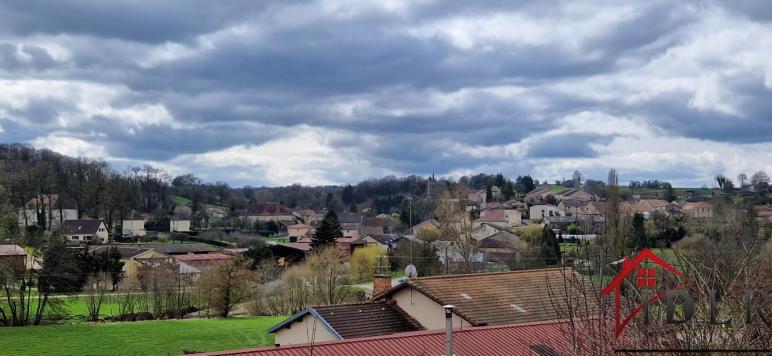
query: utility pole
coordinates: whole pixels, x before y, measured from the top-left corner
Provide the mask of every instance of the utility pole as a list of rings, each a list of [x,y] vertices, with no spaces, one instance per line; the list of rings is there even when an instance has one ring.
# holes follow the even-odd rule
[[[413,200],[412,196],[408,195],[407,194],[407,199],[409,203],[409,229],[410,235],[413,235],[412,220],[412,200]],[[413,265],[413,241],[408,241],[410,245],[410,264]]]

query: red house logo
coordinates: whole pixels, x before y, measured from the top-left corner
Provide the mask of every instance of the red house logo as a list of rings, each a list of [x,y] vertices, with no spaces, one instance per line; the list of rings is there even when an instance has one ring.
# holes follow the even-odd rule
[[[647,248],[644,248],[638,255],[633,258],[626,257],[623,262],[623,267],[619,274],[601,291],[601,295],[610,295],[613,291],[615,294],[615,311],[616,315],[615,336],[619,336],[630,321],[646,306],[642,303],[634,309],[629,315],[622,319],[621,312],[621,292],[622,284],[631,274],[635,273],[636,285],[641,288],[650,289],[655,289],[657,285],[657,268],[649,268],[643,264],[649,261],[678,277],[683,283],[673,289],[681,289],[685,287],[685,282],[687,279],[683,274],[657,256]],[[648,302],[650,304],[662,298],[667,293],[664,290],[649,297]]]

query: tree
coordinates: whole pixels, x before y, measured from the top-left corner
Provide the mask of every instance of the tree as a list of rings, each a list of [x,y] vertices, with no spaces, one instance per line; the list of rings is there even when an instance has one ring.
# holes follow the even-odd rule
[[[248,299],[255,288],[256,275],[253,271],[249,270],[248,266],[243,259],[237,257],[232,259],[227,260],[217,263],[214,268],[202,276],[198,282],[199,287],[210,309],[214,310],[221,318],[227,318],[235,306]]]
[[[581,184],[583,176],[582,173],[577,170],[575,170],[572,177],[573,180],[577,186]]]
[[[371,280],[371,277],[374,272],[374,267],[379,263],[379,256],[384,256],[388,253],[385,248],[376,246],[371,246],[369,247],[364,247],[355,249],[351,257],[351,274],[352,282],[362,282]]]
[[[723,174],[719,174],[714,177],[714,178],[719,188],[720,189],[724,189],[725,184],[730,180],[725,176]]]
[[[545,226],[542,230],[541,238],[537,247],[539,252],[539,258],[546,264],[555,264],[559,262],[561,254],[560,251],[560,245],[556,235],[555,235],[554,231],[547,226]]]
[[[352,213],[357,213],[358,211],[358,207],[356,203],[352,202],[349,207],[349,212]]]
[[[744,189],[748,180],[748,178],[746,174],[744,173],[740,173],[737,178],[738,183],[739,182],[741,190],[742,189]]]
[[[108,273],[101,272],[91,276],[86,282],[82,292],[85,296],[85,300],[87,308],[87,321],[99,321],[100,312],[107,292],[110,289],[111,279]]]
[[[758,171],[752,175],[751,180],[750,178],[750,183],[756,192],[761,192],[761,193],[765,192],[768,187],[770,182],[770,178],[765,171]]]
[[[668,202],[672,202],[676,200],[677,198],[673,189],[672,186],[668,186],[666,189],[665,193],[663,198]]]
[[[350,204],[354,203],[354,190],[352,186],[350,185],[346,185],[343,189],[341,194],[341,198],[344,203],[346,204]]]
[[[492,187],[493,186],[490,185],[486,186],[486,201],[490,202],[494,200],[493,199]]]
[[[502,190],[502,194],[503,194],[505,200],[510,200],[515,194],[514,184],[510,181],[508,181],[504,186]]]
[[[633,217],[631,226],[632,228],[632,237],[630,243],[630,247],[634,250],[639,250],[645,247],[650,247],[648,241],[645,229],[645,220],[643,215],[637,212]]]
[[[335,244],[338,238],[342,238],[343,234],[341,230],[341,226],[336,213],[332,210],[328,210],[313,238],[310,245],[315,249],[324,247]]]
[[[248,260],[251,270],[256,270],[258,266],[262,264],[263,262],[272,258],[272,253],[269,247],[266,243],[259,239],[257,239],[251,247],[245,252],[245,256]]]
[[[349,273],[348,267],[342,263],[343,257],[343,251],[336,246],[328,246],[320,251],[316,252],[306,260],[307,274],[307,279],[310,284],[313,297],[315,302],[319,304],[339,304],[346,299],[350,291],[347,277]]]

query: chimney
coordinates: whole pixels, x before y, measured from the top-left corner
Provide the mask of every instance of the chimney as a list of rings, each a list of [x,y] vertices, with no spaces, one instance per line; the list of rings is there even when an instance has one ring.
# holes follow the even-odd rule
[[[392,280],[388,263],[384,263],[383,260],[388,257],[382,255],[378,257],[378,266],[374,266],[373,283],[373,287],[372,298],[388,290],[392,287]]]
[[[374,274],[373,277],[373,297],[382,293],[386,291],[392,287],[392,279],[390,275],[384,274]]]
[[[446,339],[445,337],[446,345],[446,352],[445,356],[455,356],[453,350],[453,332],[452,319],[453,309],[456,307],[452,305],[444,305],[443,307],[445,311],[446,327]]]

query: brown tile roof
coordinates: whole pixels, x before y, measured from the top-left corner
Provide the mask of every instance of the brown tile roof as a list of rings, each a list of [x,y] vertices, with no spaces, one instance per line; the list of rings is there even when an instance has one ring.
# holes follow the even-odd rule
[[[576,350],[572,341],[571,333],[572,325],[566,321],[552,321],[501,326],[479,327],[453,331],[454,353],[460,356],[475,355],[536,355],[613,354],[613,348],[625,346],[623,341],[615,341],[611,335],[593,334],[593,330],[598,330],[598,325],[582,325],[586,323],[598,323],[592,321],[580,322],[572,326],[576,328]],[[370,356],[396,356],[441,355],[445,354],[445,330],[430,330],[344,340],[317,342],[312,345],[299,345],[213,352],[199,355],[282,356],[306,356],[312,353],[316,356],[340,356],[347,355]],[[604,337],[611,342],[595,343],[591,341]],[[606,329],[613,330],[613,326],[609,325]]]
[[[209,254],[176,255],[172,257],[177,261],[212,261],[227,260],[231,258],[232,256],[220,253],[207,253]]]
[[[714,207],[710,203],[702,201],[697,201],[699,202],[687,202],[687,203],[683,205],[682,209],[687,210],[698,208],[710,208]]]
[[[321,321],[331,328],[333,333],[344,339],[392,334],[402,332],[415,331],[423,329],[419,323],[395,305],[384,301],[364,303],[321,306],[312,307],[298,313],[270,329],[269,332],[275,332],[287,325],[291,325],[296,320],[310,314],[321,319]]]
[[[361,223],[362,226],[380,227],[384,227],[393,225],[393,221],[391,218],[385,217],[363,217]]]
[[[456,306],[455,313],[476,326],[489,325],[497,325],[561,319],[566,312],[555,307],[567,305],[568,301],[579,302],[575,298],[580,298],[581,294],[575,289],[574,278],[589,289],[589,280],[577,274],[571,268],[554,268],[550,269],[530,270],[508,272],[453,275],[428,277],[409,279],[376,298],[387,298],[402,288],[411,287],[442,305],[451,304]],[[591,305],[592,310],[596,310],[596,306]]]
[[[485,211],[485,215],[480,217],[477,221],[484,222],[501,222],[506,221],[505,212],[504,210],[500,209],[496,209],[492,210],[487,210]]]
[[[285,208],[282,204],[275,202],[268,202],[251,206],[247,208],[247,216],[264,215],[291,215],[292,213],[289,209]]]

